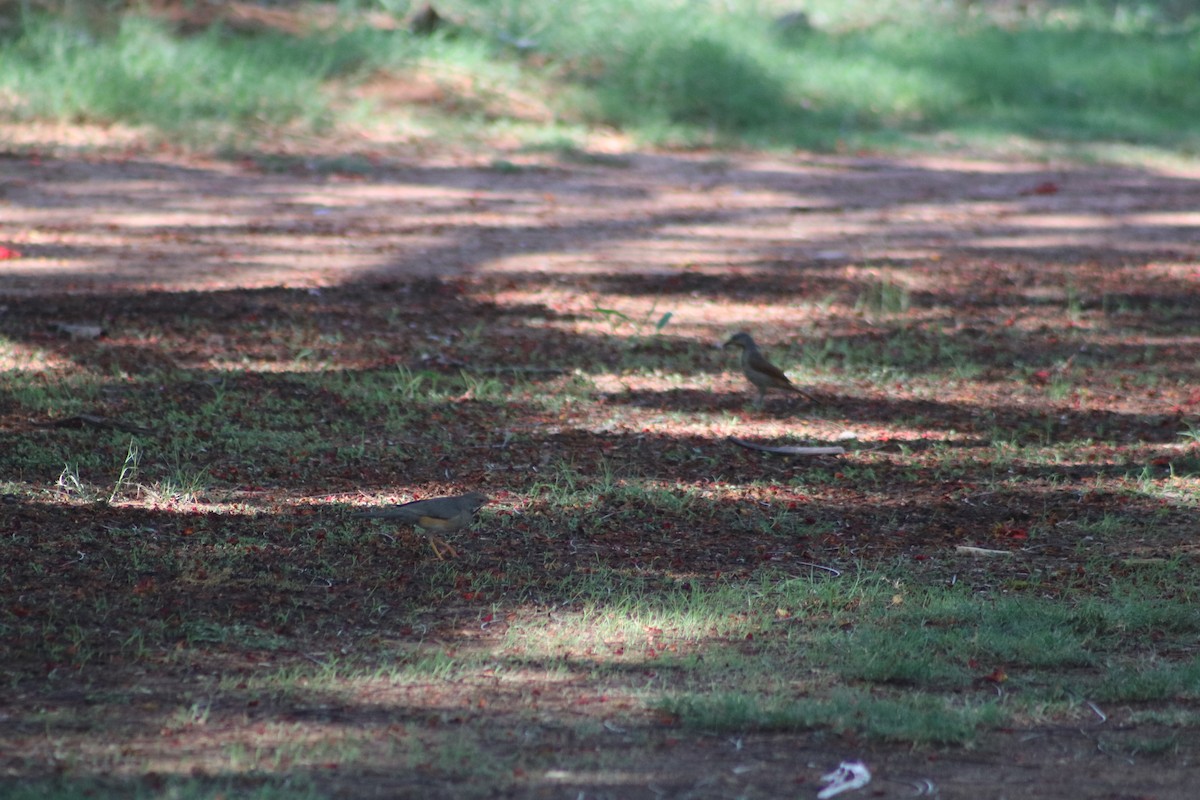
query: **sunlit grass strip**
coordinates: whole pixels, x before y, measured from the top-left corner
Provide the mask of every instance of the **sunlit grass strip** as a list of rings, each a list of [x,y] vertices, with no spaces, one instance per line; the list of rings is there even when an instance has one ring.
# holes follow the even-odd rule
[[[129,123],[189,138],[197,145],[263,138],[288,126],[316,134],[366,126],[397,137],[522,137],[531,142],[586,137],[589,126],[614,125],[654,143],[735,143],[828,149],[861,143],[917,148],[930,139],[971,143],[986,148],[1086,147],[1126,142],[1193,152],[1198,143],[1191,122],[1200,110],[1190,79],[1197,65],[1188,22],[1150,13],[1134,18],[1116,11],[1030,11],[1018,17],[915,0],[887,4],[891,10],[829,4],[809,9],[810,25],[785,26],[760,2],[694,3],[588,0],[567,5],[546,0],[502,5],[446,0],[444,16],[462,23],[449,34],[424,37],[374,26],[362,6],[341,2],[339,26],[313,26],[300,35],[271,30],[251,36],[218,29],[185,37],[152,20],[129,13],[109,31],[67,17],[27,16],[17,34],[0,43],[0,92],[8,118]],[[354,87],[373,75],[415,72],[434,76],[447,100],[443,104],[389,108]]]
[[[714,732],[755,731],[789,732],[826,729],[843,734],[861,734],[873,739],[920,744],[964,744],[970,742],[981,728],[1002,724],[1007,714],[994,702],[967,703],[937,695],[917,693],[891,698],[879,697],[866,690],[842,689],[825,698],[788,698],[760,696],[734,691],[721,691],[710,694],[681,693],[668,696],[658,706],[662,711],[676,716],[685,727]]]

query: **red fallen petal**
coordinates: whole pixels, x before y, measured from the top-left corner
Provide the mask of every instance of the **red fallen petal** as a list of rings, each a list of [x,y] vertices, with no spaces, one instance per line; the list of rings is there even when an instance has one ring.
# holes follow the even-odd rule
[[[996,668],[993,672],[988,675],[981,678],[982,681],[996,683],[1004,683],[1008,678],[1006,672],[1001,668]]]
[[[21,258],[22,254],[18,251],[5,247],[0,246],[0,260],[5,260]]]

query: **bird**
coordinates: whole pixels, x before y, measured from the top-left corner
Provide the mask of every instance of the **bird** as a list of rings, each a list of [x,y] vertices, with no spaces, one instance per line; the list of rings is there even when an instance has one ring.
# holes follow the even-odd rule
[[[476,512],[491,499],[482,493],[472,492],[466,494],[425,499],[355,514],[355,518],[384,519],[425,529],[435,556],[444,561],[443,551],[454,557],[458,557],[456,549],[437,534],[454,532],[470,525]]]
[[[724,347],[736,346],[742,348],[741,367],[746,377],[758,390],[757,406],[762,408],[767,389],[775,388],[799,394],[811,401],[815,402],[812,396],[795,386],[780,369],[773,364],[763,355],[750,335],[745,332],[737,332],[725,343]]]

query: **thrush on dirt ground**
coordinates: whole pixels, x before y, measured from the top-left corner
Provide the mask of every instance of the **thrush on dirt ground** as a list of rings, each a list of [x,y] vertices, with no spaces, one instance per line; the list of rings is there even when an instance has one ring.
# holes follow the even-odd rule
[[[746,377],[758,390],[757,406],[761,408],[764,403],[766,391],[772,388],[799,394],[811,401],[815,402],[812,396],[792,384],[785,374],[762,354],[751,336],[744,331],[735,334],[725,343],[724,347],[736,346],[742,348],[741,367]]]
[[[381,519],[421,528],[425,531],[434,552],[439,560],[444,560],[443,552],[447,552],[453,557],[457,557],[457,550],[437,534],[455,532],[471,524],[477,511],[490,500],[486,495],[475,491],[462,495],[438,497],[390,506],[372,511],[353,514],[355,518]]]

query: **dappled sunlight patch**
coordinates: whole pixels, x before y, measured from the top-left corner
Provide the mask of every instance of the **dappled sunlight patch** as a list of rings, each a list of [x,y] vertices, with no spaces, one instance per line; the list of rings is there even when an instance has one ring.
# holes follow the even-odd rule
[[[79,120],[62,121],[46,120],[23,120],[18,123],[5,120],[0,122],[0,139],[15,149],[26,149],[36,152],[73,151],[86,148],[89,152],[119,154],[132,148],[141,149],[151,146],[159,136],[150,125],[139,126],[115,122],[96,123]],[[18,99],[10,96],[9,101]]]
[[[717,635],[718,623],[731,623],[703,616],[648,610],[633,613],[611,612],[598,608],[594,610],[574,611],[566,610],[550,611],[543,620],[535,617],[510,621],[500,651],[503,656],[537,661],[547,659],[566,664],[644,664],[649,666],[662,656],[673,658],[695,652],[703,639]]]
[[[49,374],[55,372],[73,372],[77,369],[70,360],[55,353],[48,349],[34,345],[0,338],[0,371],[33,374]]]
[[[362,726],[308,719],[294,722],[247,721],[245,712],[231,713],[203,712],[203,720],[191,720],[192,709],[182,709],[183,715],[170,716],[155,734],[126,736],[118,744],[95,737],[60,742],[71,747],[78,759],[100,774],[115,777],[155,773],[167,776],[241,775],[247,777],[276,774],[283,775],[306,769],[331,772],[344,768],[393,771],[414,769],[430,755],[430,745],[416,740],[404,724]]]

